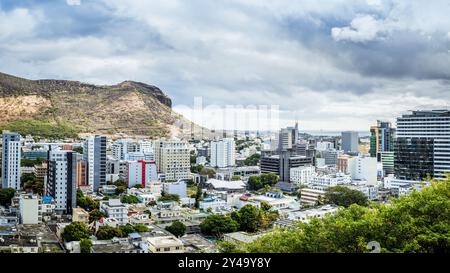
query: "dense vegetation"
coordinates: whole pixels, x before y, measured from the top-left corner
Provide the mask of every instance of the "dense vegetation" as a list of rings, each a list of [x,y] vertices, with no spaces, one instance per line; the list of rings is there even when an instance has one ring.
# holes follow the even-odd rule
[[[0,190],[0,205],[4,206],[10,204],[11,204],[11,199],[14,197],[15,193],[15,189],[9,188],[3,188],[1,189]]]
[[[254,232],[269,228],[274,221],[278,219],[279,216],[277,211],[272,211],[270,205],[264,202],[263,201],[261,208],[251,205],[245,205],[239,211],[234,211],[228,215],[210,215],[201,223],[200,227],[203,234],[215,236],[215,237],[220,239],[224,233],[239,231]]]
[[[64,239],[66,242],[75,241],[79,241],[82,239],[87,239],[90,237],[90,233],[87,225],[83,223],[79,222],[72,222],[72,223],[66,226],[63,231],[61,235]]]
[[[180,196],[176,194],[168,194],[163,192],[161,196],[159,197],[158,201],[164,202],[171,201],[179,202],[180,200]]]
[[[53,139],[76,138],[79,132],[79,130],[76,126],[65,123],[56,123],[47,121],[37,120],[17,120],[8,123],[4,125],[0,126],[0,130],[9,130],[20,134],[24,136],[27,135],[31,135],[40,137],[45,138]]]
[[[177,237],[181,237],[185,234],[186,230],[186,226],[181,222],[180,221],[176,221],[171,224],[171,225],[166,227],[165,229],[171,233],[175,236]]]
[[[87,197],[83,195],[82,191],[78,189],[77,191],[76,198],[77,198],[76,202],[77,206],[78,206],[84,209],[89,212],[96,209],[99,209],[99,202],[95,200],[88,196]]]
[[[261,155],[259,154],[253,154],[245,159],[245,160],[238,163],[236,164],[239,166],[257,166],[260,161]]]
[[[266,185],[271,186],[275,185],[279,180],[279,178],[276,174],[272,173],[264,173],[266,174],[257,175],[249,177],[247,185],[249,190],[253,190],[255,191],[264,188]]]
[[[325,194],[325,202],[329,204],[334,204],[338,206],[348,207],[353,204],[357,204],[363,206],[367,206],[368,200],[366,196],[361,192],[357,190],[353,190],[343,186],[336,186],[328,189]]]
[[[219,214],[214,214],[206,217],[200,225],[201,232],[206,235],[211,235],[217,238],[222,238],[223,234],[238,231],[239,225],[235,220],[228,216]]]
[[[25,173],[21,175],[21,187],[26,191],[32,191],[33,193],[37,193],[41,195],[43,194],[44,190],[44,182],[42,179],[38,179],[33,173],[29,174],[30,173]]]
[[[91,253],[92,251],[93,244],[91,239],[81,239],[80,244],[80,253]]]
[[[322,219],[313,218],[309,223],[298,223],[295,228],[285,229],[278,229],[245,246],[239,246],[227,244],[221,250],[225,252],[260,252],[283,253],[316,252],[369,252],[368,243],[374,241],[379,243],[382,252],[430,252],[435,253],[450,252],[450,180],[439,182],[433,182],[431,186],[425,188],[421,191],[393,200],[392,204],[371,204],[365,207],[354,204],[340,210],[337,214],[328,216]]]
[[[121,201],[122,203],[135,204],[140,203],[139,199],[136,196],[132,195],[125,195],[121,197]]]

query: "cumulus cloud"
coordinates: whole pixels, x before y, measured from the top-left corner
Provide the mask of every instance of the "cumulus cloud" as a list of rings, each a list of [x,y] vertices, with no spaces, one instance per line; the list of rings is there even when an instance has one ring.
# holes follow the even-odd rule
[[[34,14],[27,9],[23,8],[17,8],[7,12],[0,10],[0,41],[8,39],[12,39],[12,40],[24,38],[31,36],[36,27],[43,19],[41,13],[34,13]]]
[[[336,41],[349,40],[355,42],[364,42],[371,41],[377,38],[377,35],[382,29],[381,23],[374,18],[373,16],[369,15],[360,15],[353,19],[350,25],[342,28],[336,27],[332,28],[331,32],[332,36]]]

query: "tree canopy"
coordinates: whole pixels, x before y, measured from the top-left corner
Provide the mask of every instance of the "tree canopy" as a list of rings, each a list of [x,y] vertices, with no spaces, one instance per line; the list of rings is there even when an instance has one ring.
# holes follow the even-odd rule
[[[264,174],[252,176],[249,177],[247,185],[249,190],[253,190],[256,191],[261,189],[265,187],[266,185],[271,186],[275,185],[279,180],[279,177],[274,173],[264,173]]]
[[[228,233],[237,231],[240,225],[234,220],[228,216],[219,214],[215,215],[214,214],[206,217],[200,225],[201,233],[208,235],[212,235],[217,238],[221,238],[224,233]]]
[[[381,252],[410,252],[441,253],[450,251],[450,180],[439,182],[433,182],[430,186],[406,196],[393,200],[391,204],[378,204],[372,203],[367,207],[353,204],[346,208],[341,208],[336,214],[327,216],[321,219],[312,218],[309,223],[299,223],[293,228],[280,228],[264,236],[245,246],[224,246],[221,251],[234,252],[279,253],[338,252],[352,253],[357,252],[369,252],[368,243],[374,241],[380,244]]]
[[[176,221],[171,224],[171,225],[166,227],[165,229],[177,237],[180,237],[184,235],[186,231],[186,227],[183,223],[179,221]]]
[[[79,241],[82,239],[88,239],[90,235],[90,233],[86,224],[79,222],[73,222],[65,227],[61,235],[64,239],[64,240],[68,242],[73,241]]]
[[[88,196],[84,196],[81,190],[78,189],[77,192],[76,198],[77,198],[76,202],[77,206],[78,206],[84,209],[89,212],[95,209],[99,209],[99,202],[95,200]]]
[[[159,197],[158,201],[174,201],[179,202],[180,200],[180,196],[176,194],[172,194],[162,193],[161,197]]]
[[[365,207],[368,203],[368,199],[362,192],[355,190],[342,186],[336,186],[328,189],[325,194],[325,202],[328,203],[334,204],[339,206],[348,207],[353,204],[357,204]]]
[[[92,252],[92,248],[93,244],[91,239],[81,239],[80,242],[80,253],[90,253]]]
[[[0,205],[4,206],[8,204],[11,204],[11,199],[14,197],[15,193],[15,189],[11,188],[3,188],[1,189],[0,190]]]
[[[122,196],[121,201],[122,203],[135,204],[140,203],[139,199],[136,196],[132,195],[124,195],[126,196]]]

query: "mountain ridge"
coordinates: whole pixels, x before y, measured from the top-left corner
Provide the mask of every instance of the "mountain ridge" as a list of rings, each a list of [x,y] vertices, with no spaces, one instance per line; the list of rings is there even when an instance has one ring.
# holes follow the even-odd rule
[[[144,83],[126,80],[113,85],[95,85],[79,81],[47,79],[31,80],[0,72],[0,129],[21,131],[23,134],[50,131],[55,132],[68,130],[69,135],[55,133],[58,137],[83,134],[97,134],[118,135],[122,134],[155,137],[186,136],[193,127],[196,131],[205,129],[192,123],[172,110],[172,100],[158,87]],[[53,137],[52,134],[43,133],[43,137]]]

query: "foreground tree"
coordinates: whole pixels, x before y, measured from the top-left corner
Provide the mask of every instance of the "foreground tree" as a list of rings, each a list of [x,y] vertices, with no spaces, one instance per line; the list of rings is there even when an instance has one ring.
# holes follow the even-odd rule
[[[353,190],[343,186],[336,186],[328,189],[325,194],[325,198],[324,202],[334,204],[338,206],[348,207],[353,204],[357,204],[362,206],[366,206],[368,204],[368,200],[366,196],[362,192],[355,190]]]
[[[233,252],[284,253],[315,252],[337,252],[342,253],[369,252],[368,243],[374,241],[379,243],[382,252],[409,252],[446,253],[450,252],[450,180],[439,182],[434,182],[429,186],[418,192],[414,192],[409,195],[393,200],[393,204],[370,204],[370,208],[353,204],[346,208],[342,208],[334,215],[327,216],[322,219],[312,218],[309,223],[299,223],[295,228],[278,229],[245,246],[236,245],[232,247],[226,246],[222,250]]]
[[[181,237],[185,234],[186,230],[186,226],[181,222],[180,221],[176,221],[172,223],[172,225],[166,227],[165,229],[177,237]]]
[[[88,239],[90,235],[90,233],[86,224],[79,222],[73,222],[65,227],[61,235],[64,239],[66,242],[75,241],[79,241],[82,239]]]
[[[142,224],[138,224],[134,225],[135,232],[141,233],[146,232],[150,231],[148,230],[150,229],[146,226]]]
[[[5,189],[0,189],[0,205],[4,206],[8,204],[11,204],[11,199],[14,197],[15,193],[15,189],[11,188],[3,188]]]
[[[180,200],[180,196],[176,194],[170,194],[164,193],[160,196],[162,197],[159,197],[158,201],[172,201],[179,202]]]
[[[80,252],[83,253],[90,253],[92,252],[92,248],[93,244],[91,239],[81,239],[80,242]]]
[[[222,215],[209,215],[200,225],[201,232],[204,234],[208,235],[212,235],[216,237],[217,238],[222,238],[224,233],[228,233],[237,231],[239,227],[239,224],[228,216]]]
[[[125,237],[126,237],[126,233],[125,235],[120,228],[116,228],[106,225],[104,225],[99,228],[96,234],[97,239],[102,240],[109,240],[115,237],[120,237],[118,238]]]
[[[135,204],[140,203],[139,199],[136,196],[132,195],[126,195],[122,197],[121,200],[122,203]]]
[[[239,221],[240,229],[240,230],[248,232],[253,232],[257,231],[261,216],[260,210],[256,207],[252,205],[244,205],[239,211],[239,215],[240,223]]]
[[[100,220],[101,218],[107,216],[99,210],[97,209],[95,209],[90,212],[89,213],[89,223],[93,223],[92,222]]]

